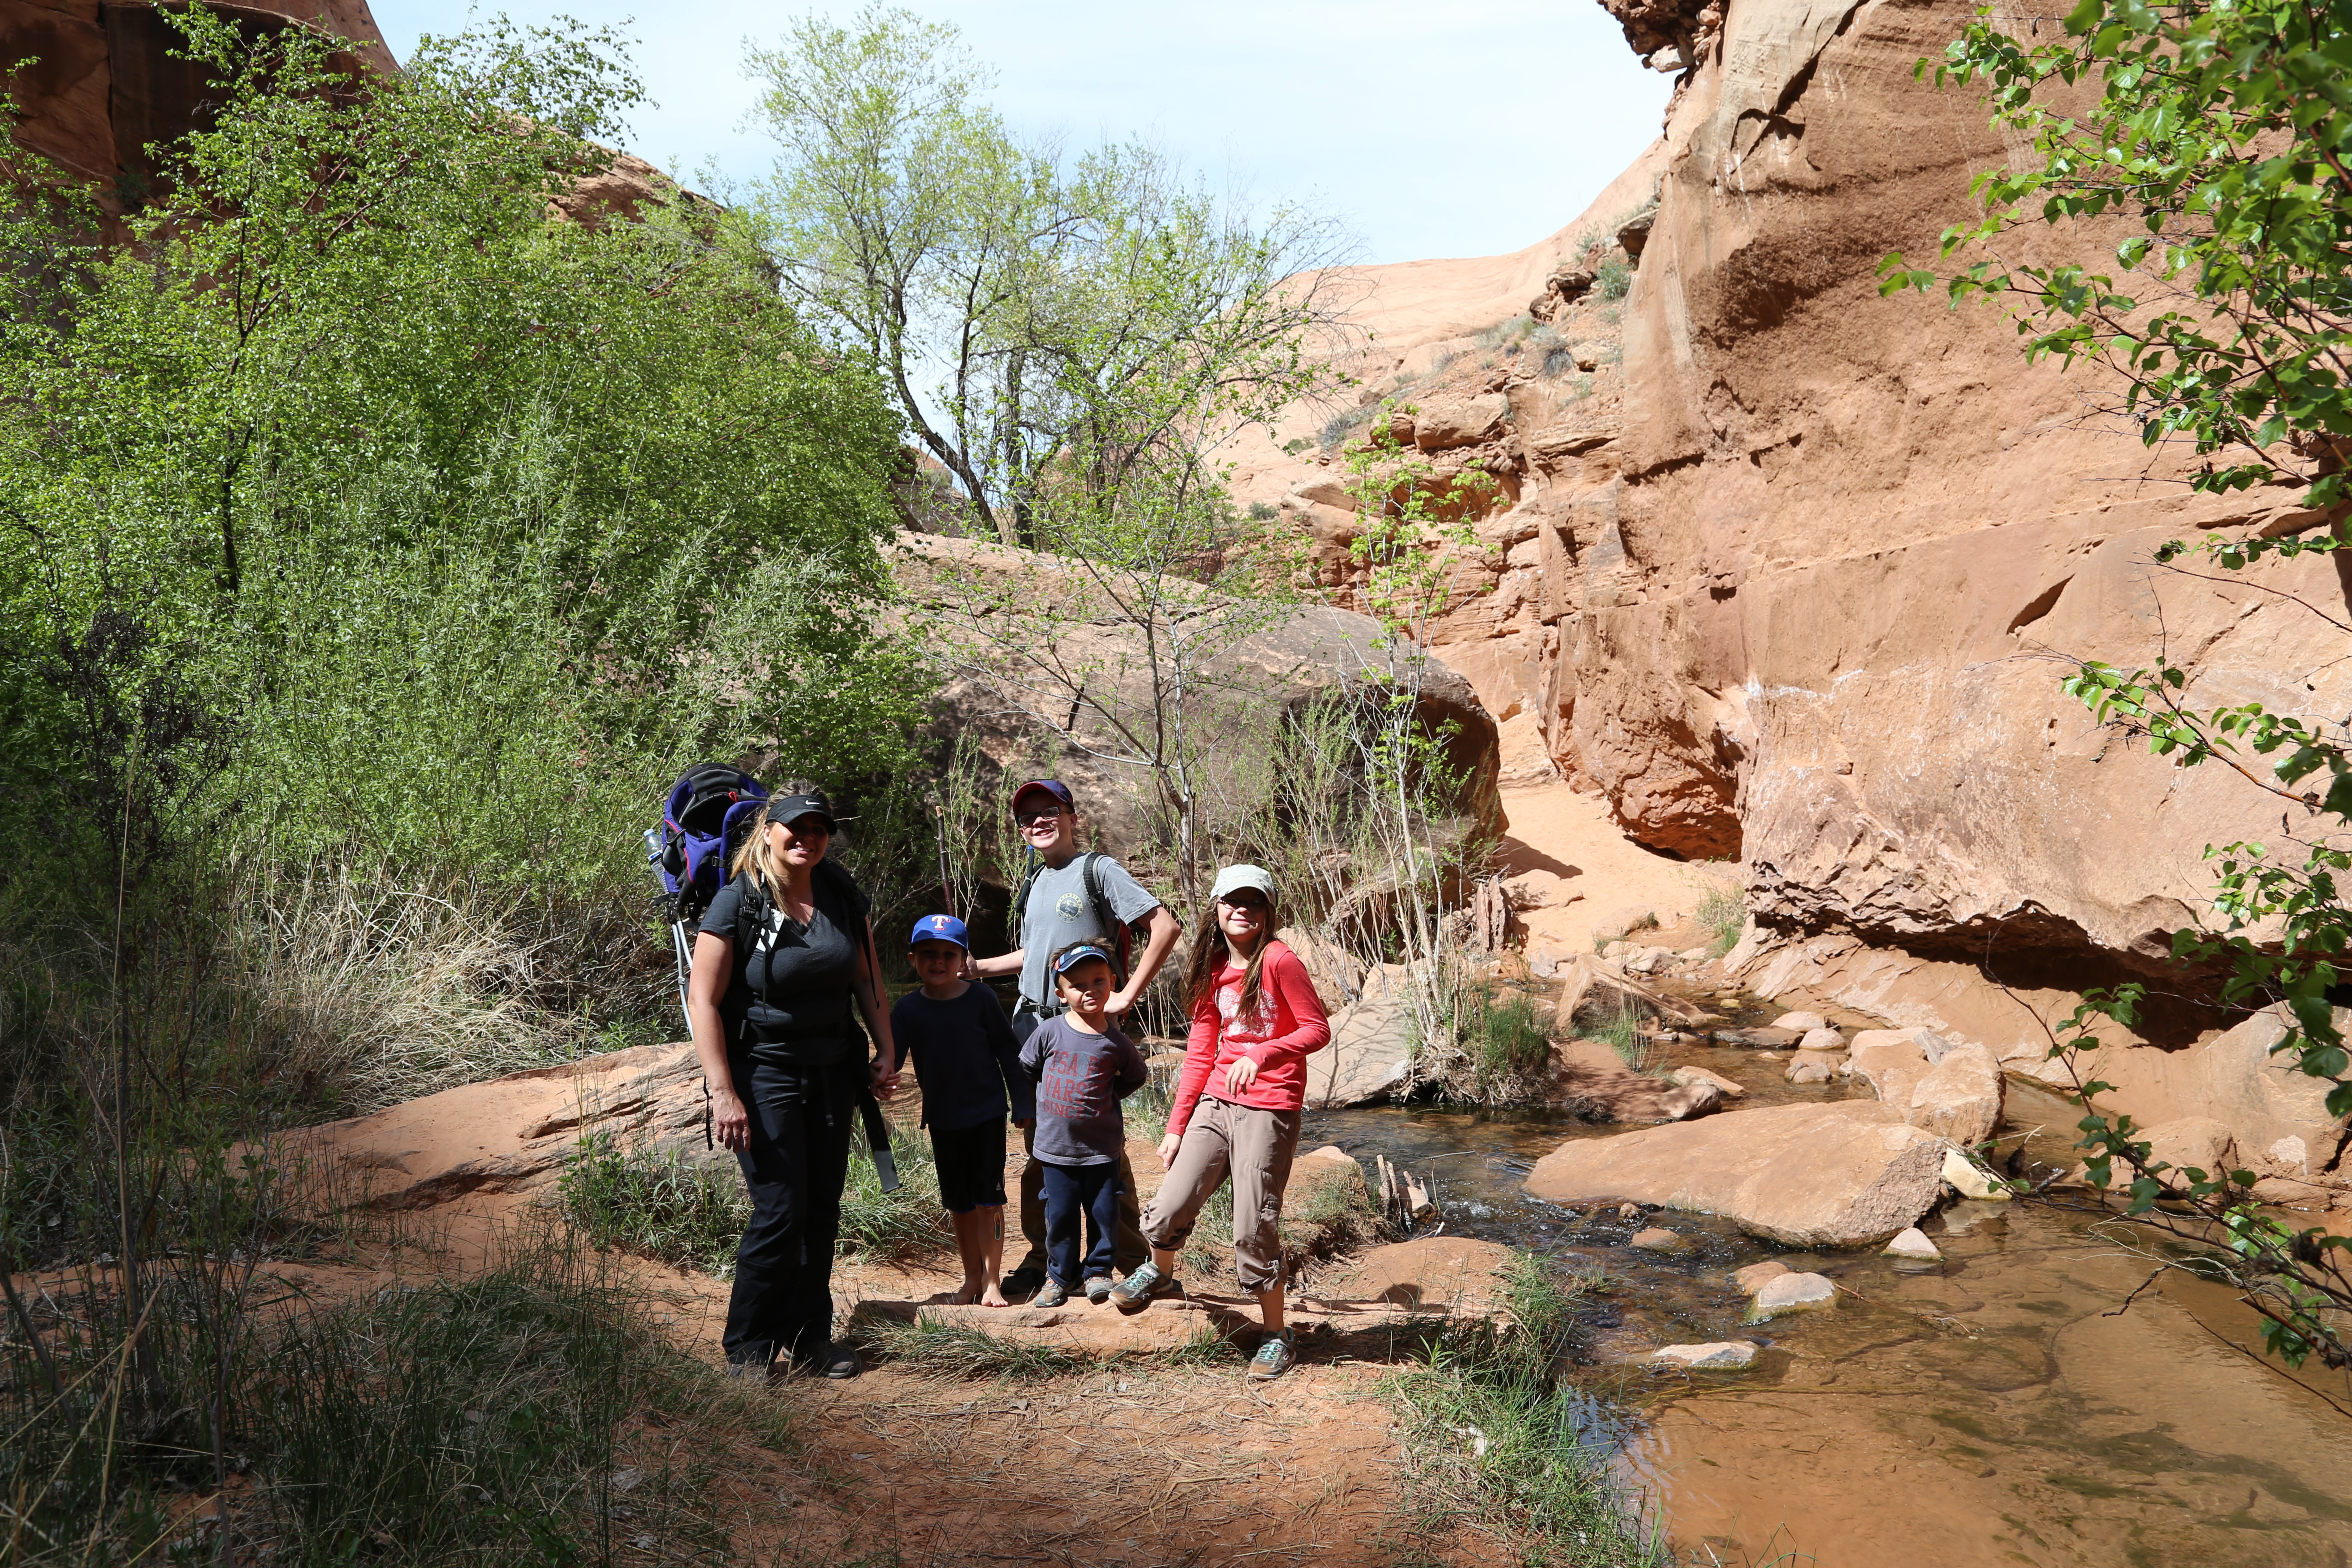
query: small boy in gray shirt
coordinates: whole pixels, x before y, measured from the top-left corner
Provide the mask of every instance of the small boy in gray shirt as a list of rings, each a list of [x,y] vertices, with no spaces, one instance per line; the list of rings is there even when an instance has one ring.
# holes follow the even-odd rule
[[[1073,943],[1052,955],[1051,967],[1065,1011],[1041,1023],[1022,1047],[1020,1065],[1036,1081],[1034,1153],[1042,1169],[1049,1276],[1030,1304],[1046,1309],[1062,1305],[1082,1286],[1091,1302],[1107,1300],[1112,1285],[1125,1137],[1120,1100],[1148,1082],[1149,1069],[1137,1047],[1107,1019],[1106,1007],[1114,985],[1110,956],[1099,943]],[[1082,1215],[1088,1246],[1082,1264],[1079,1245]]]

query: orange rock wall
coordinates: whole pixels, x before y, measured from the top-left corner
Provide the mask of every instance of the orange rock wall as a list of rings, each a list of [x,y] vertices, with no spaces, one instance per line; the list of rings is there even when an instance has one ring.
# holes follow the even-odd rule
[[[2152,453],[2093,404],[2109,382],[2024,364],[2013,326],[1994,309],[1878,294],[1874,272],[1890,250],[1931,262],[1941,229],[1969,216],[1969,177],[2008,155],[1975,93],[1915,82],[1913,62],[1938,52],[1956,15],[1916,0],[1735,0],[1720,41],[1677,97],[1657,218],[1627,302],[1616,518],[1626,562],[1624,585],[1575,617],[1570,752],[1639,837],[1685,853],[1742,856],[1755,913],[1782,931],[1836,929],[1944,956],[2071,952],[2135,963],[2162,952],[2161,932],[2194,920],[2210,880],[2203,845],[2279,831],[2279,802],[2216,766],[2184,773],[2101,731],[2056,688],[2065,654],[2140,664],[2164,646],[2197,668],[2199,701],[2263,700],[2324,713],[2343,712],[2343,667],[2312,679],[2340,641],[2326,622],[2245,582],[2207,582],[2155,568],[2152,547],[2217,523],[2277,516],[2281,497],[2197,498],[2179,480],[2184,454]],[[2318,563],[2249,574],[2342,615],[2347,596],[2332,568]],[[2012,249],[2098,248],[2099,237],[2032,234]]]

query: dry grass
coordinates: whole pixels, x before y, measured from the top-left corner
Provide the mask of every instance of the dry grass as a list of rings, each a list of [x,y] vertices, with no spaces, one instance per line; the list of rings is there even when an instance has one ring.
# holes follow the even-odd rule
[[[459,1085],[579,1056],[598,1043],[587,1027],[545,1005],[553,940],[525,935],[513,906],[381,885],[342,868],[248,892],[224,923],[222,960],[227,984],[248,998],[279,1070],[309,1087],[311,1102],[361,1113]]]

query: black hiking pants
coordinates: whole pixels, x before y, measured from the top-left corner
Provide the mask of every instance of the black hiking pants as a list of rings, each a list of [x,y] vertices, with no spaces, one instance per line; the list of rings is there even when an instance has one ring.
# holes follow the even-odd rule
[[[728,1362],[764,1365],[778,1353],[805,1358],[823,1352],[830,1342],[833,1308],[830,1278],[835,1254],[851,1134],[857,1114],[856,1088],[866,1064],[851,1059],[824,1066],[759,1062],[738,1052],[730,1064],[750,1117],[750,1146],[738,1155],[753,1209],[740,1245],[723,1342]]]

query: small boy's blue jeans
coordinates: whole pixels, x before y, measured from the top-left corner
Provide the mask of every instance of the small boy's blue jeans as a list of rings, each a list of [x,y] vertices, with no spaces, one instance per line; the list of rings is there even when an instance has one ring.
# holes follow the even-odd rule
[[[1113,1275],[1120,1185],[1117,1162],[1083,1165],[1066,1165],[1042,1162],[1050,1277],[1066,1289],[1077,1289],[1087,1277]],[[1081,1215],[1087,1241],[1082,1266],[1080,1259]]]

